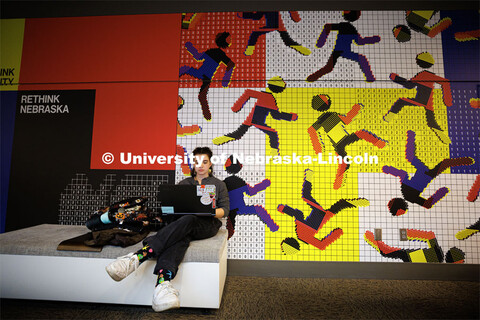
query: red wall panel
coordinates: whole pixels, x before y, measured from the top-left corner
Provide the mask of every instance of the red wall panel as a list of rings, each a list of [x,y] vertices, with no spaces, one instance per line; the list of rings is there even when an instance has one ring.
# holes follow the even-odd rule
[[[96,89],[96,97],[92,144],[91,169],[174,169],[174,165],[121,164],[119,160],[120,152],[129,152],[141,155],[145,152],[151,155],[175,155],[179,56],[181,32],[181,14],[151,15],[34,19],[26,19],[19,90]],[[102,154],[109,152],[115,156],[115,161],[108,165],[102,162]]]

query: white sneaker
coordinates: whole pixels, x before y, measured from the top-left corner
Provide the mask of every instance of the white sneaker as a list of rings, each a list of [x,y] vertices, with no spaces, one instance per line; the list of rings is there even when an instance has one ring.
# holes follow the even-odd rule
[[[136,254],[132,253],[120,257],[105,267],[107,272],[113,280],[117,281],[121,281],[138,268],[139,264],[139,260]]]
[[[180,302],[178,297],[179,293],[171,284],[170,281],[164,281],[164,282],[156,286],[154,291],[152,303],[152,307],[154,311],[159,312],[170,309],[175,308],[180,308]]]

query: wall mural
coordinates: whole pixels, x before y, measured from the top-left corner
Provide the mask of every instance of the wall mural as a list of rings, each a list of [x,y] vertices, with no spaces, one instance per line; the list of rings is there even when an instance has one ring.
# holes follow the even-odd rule
[[[283,12],[221,12],[97,17],[2,20],[1,100],[2,104],[2,232],[42,223],[82,224],[95,209],[130,196],[148,196],[151,208],[157,208],[158,185],[178,182],[190,174],[192,163],[188,157],[195,146],[208,146],[214,151],[214,174],[228,185],[232,212],[224,221],[229,234],[228,258],[258,260],[480,263],[480,109],[479,12],[469,11],[287,11]]]

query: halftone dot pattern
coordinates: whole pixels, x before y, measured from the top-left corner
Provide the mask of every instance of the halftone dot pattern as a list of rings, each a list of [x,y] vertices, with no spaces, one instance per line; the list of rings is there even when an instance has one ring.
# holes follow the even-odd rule
[[[248,116],[256,100],[252,99],[245,104],[242,110],[236,113],[231,110],[231,108],[237,99],[242,95],[246,88],[212,88],[210,91],[211,97],[210,101],[211,103],[212,121],[207,121],[203,118],[200,106],[197,99],[197,88],[179,88],[179,94],[185,101],[183,108],[178,113],[178,118],[182,125],[191,125],[196,124],[202,128],[201,133],[191,136],[177,137],[177,144],[186,148],[189,155],[196,146],[207,146],[211,148],[214,154],[219,156],[224,155],[225,159],[233,153],[249,155],[265,154],[265,134],[256,128],[252,126],[241,139],[220,145],[215,145],[212,140],[217,137],[227,134],[237,129],[245,120]],[[219,164],[214,164],[214,171],[215,175],[221,174],[224,170],[223,163]],[[251,167],[250,170],[258,170],[264,174],[264,168],[260,167]],[[176,180],[181,179],[178,174],[180,167],[178,164],[177,171]],[[263,90],[263,88],[248,88],[254,90]],[[243,170],[248,169],[247,165]]]
[[[356,198],[358,193],[355,172],[348,172],[345,184],[340,190],[333,190],[333,183],[337,169],[337,164],[321,164],[317,162],[298,164],[293,163],[295,155],[300,156],[299,162],[304,160],[303,156],[317,157],[311,145],[307,129],[316,121],[320,114],[311,108],[311,98],[318,93],[317,89],[288,88],[283,92],[275,95],[279,111],[298,114],[298,121],[284,121],[269,119],[267,124],[278,131],[280,155],[292,157],[292,164],[267,164],[267,177],[272,180],[272,185],[267,191],[267,211],[277,210],[278,205],[283,204],[302,211],[306,218],[310,213],[311,209],[301,198],[304,170],[311,169],[314,173],[314,178],[312,196],[326,209],[339,200]],[[356,209],[348,209],[342,211],[328,221],[322,229],[317,233],[316,237],[322,239],[338,226],[345,233],[323,251],[313,246],[300,241],[300,252],[295,255],[287,256],[282,253],[280,245],[283,240],[288,237],[296,238],[294,218],[276,211],[274,219],[280,226],[279,231],[266,234],[266,259],[277,260],[310,260],[333,261],[358,261],[358,255],[357,247],[358,243],[356,237],[358,225]],[[348,97],[344,89],[323,89],[321,93],[329,94],[334,104],[336,99],[339,104],[353,99],[342,99],[341,96]],[[325,154],[335,153],[327,137],[323,138],[326,144]]]
[[[160,212],[160,203],[157,198],[158,193],[159,191],[158,186],[162,184],[168,184],[168,175],[156,175],[146,174],[142,175],[138,174],[126,174],[119,184],[114,187],[111,194],[111,201],[112,203],[134,196],[143,196],[148,198],[147,206],[154,212]]]
[[[471,98],[478,97],[478,91],[473,89],[471,84],[465,85],[466,89],[456,89],[452,90],[453,102],[453,107],[448,109],[449,121],[449,132],[452,142],[450,146],[450,151],[451,157],[472,157],[476,163],[470,166],[456,167],[451,169],[452,173],[480,173],[480,109],[476,109],[471,106],[469,102]],[[455,84],[456,87],[461,85]]]
[[[59,224],[64,225],[83,225],[92,214],[97,210],[109,204],[110,196],[110,192],[114,185],[116,180],[114,174],[110,174],[105,177],[103,185],[102,183],[99,189],[95,190],[89,182],[88,177],[86,174],[77,173],[75,176],[60,195],[59,214]]]
[[[470,104],[470,99],[475,98],[480,98],[480,61],[479,57],[480,43],[477,39],[470,39],[466,41],[458,41],[458,33],[462,33],[468,31],[478,29],[480,16],[478,11],[454,10],[451,11],[442,11],[440,16],[451,18],[453,23],[449,28],[442,33],[443,51],[444,59],[449,62],[445,65],[445,75],[451,82],[453,106],[448,108],[449,130],[452,142],[450,146],[450,152],[452,157],[459,157],[468,156],[473,157],[476,162],[473,166],[452,168],[452,173],[480,173],[480,110],[473,108]]]
[[[399,88],[400,86],[389,79],[389,74],[393,72],[409,79],[422,70],[416,63],[415,59],[417,54],[427,51],[435,58],[435,64],[427,70],[443,77],[444,69],[441,35],[431,38],[423,34],[412,31],[412,37],[410,41],[401,43],[395,39],[392,30],[397,24],[406,24],[405,11],[362,11],[360,18],[352,24],[362,37],[380,36],[381,41],[375,44],[361,45],[352,44],[351,51],[364,55],[368,60],[376,81],[368,84],[358,62],[340,57],[332,72],[312,83],[305,82],[307,76],[324,66],[328,60],[334,48],[338,32],[332,30],[323,48],[316,48],[316,42],[323,29],[325,24],[346,22],[342,16],[342,11],[298,11],[302,20],[297,23],[288,18],[288,12],[282,12],[283,21],[288,32],[293,39],[311,50],[310,56],[305,56],[285,46],[277,34],[273,32],[267,35],[266,52],[266,77],[281,76],[286,80],[301,80],[293,82],[291,86],[301,87],[332,88],[338,87],[345,88]],[[437,21],[441,18],[439,12],[432,17],[431,21]]]
[[[346,131],[351,134],[361,130],[366,130],[389,142],[384,148],[380,149],[371,143],[361,140],[346,147],[347,154],[353,156],[366,154],[378,157],[378,164],[352,164],[347,172],[347,179],[350,172],[382,172],[382,167],[386,163],[399,169],[410,171],[415,169],[405,159],[406,130],[412,130],[416,133],[417,155],[426,165],[432,167],[445,158],[449,157],[448,146],[440,142],[432,130],[426,125],[426,121],[424,108],[412,106],[407,106],[390,122],[383,121],[383,116],[398,98],[411,96],[407,89],[364,89],[320,88],[288,88],[290,81],[285,91],[275,95],[280,111],[298,113],[298,121],[277,121],[273,119],[266,123],[279,132],[280,150],[281,155],[294,153],[316,157],[307,129],[323,114],[311,108],[311,101],[314,96],[320,94],[328,95],[331,99],[331,106],[328,111],[345,115],[351,110],[352,106],[358,103],[364,106],[350,124],[344,126]],[[435,90],[434,103],[436,119],[441,127],[447,130],[446,108],[441,98],[440,90]],[[336,154],[331,142],[324,130],[320,128],[319,133],[325,145],[322,156],[324,161],[329,161],[328,157]]]
[[[311,208],[302,200],[302,189],[305,169],[311,169],[314,173],[312,184],[312,197],[326,210],[339,200],[357,198],[357,180],[355,174],[350,175],[345,186],[338,190],[331,188],[336,169],[331,166],[323,165],[281,165],[269,164],[267,168],[267,175],[272,181],[272,185],[267,191],[267,211],[272,212],[280,205],[287,205],[303,212],[305,219],[310,214]],[[285,238],[292,237],[298,239],[295,230],[295,219],[276,210],[274,218],[281,228],[276,233],[266,233],[265,254],[265,259],[270,260],[324,261],[358,261],[358,209],[346,209],[341,211],[329,220],[316,234],[316,238],[322,239],[334,229],[340,227],[343,231],[343,235],[324,250],[319,249],[300,240],[300,251],[295,255],[283,255],[281,248],[281,243]]]
[[[246,88],[265,92],[266,80],[280,75],[287,84],[286,91],[274,94],[280,112],[297,113],[297,121],[277,120],[268,115],[266,124],[278,132],[280,156],[295,156],[317,158],[307,130],[322,114],[311,107],[312,96],[320,94],[330,95],[332,112],[347,114],[356,103],[364,105],[352,122],[344,126],[348,134],[364,130],[389,143],[382,149],[362,139],[346,147],[346,153],[351,156],[367,154],[378,157],[378,164],[352,164],[346,173],[343,185],[339,190],[332,189],[339,165],[314,162],[301,164],[267,164],[246,164],[238,175],[252,186],[268,177],[272,185],[252,198],[244,197],[246,205],[263,205],[280,228],[272,233],[255,215],[236,217],[235,233],[228,244],[228,258],[237,259],[320,261],[370,261],[401,262],[383,257],[363,239],[364,231],[381,228],[385,244],[401,248],[427,248],[427,243],[416,241],[399,241],[399,228],[433,231],[445,254],[453,245],[466,252],[466,263],[479,263],[479,238],[477,234],[464,241],[457,240],[454,235],[478,220],[479,202],[467,202],[466,197],[477,173],[479,161],[473,166],[456,167],[445,171],[431,182],[421,195],[428,197],[441,187],[449,187],[449,193],[429,210],[410,202],[406,215],[393,217],[386,206],[390,199],[402,196],[399,179],[382,172],[382,166],[389,165],[414,175],[416,169],[404,158],[407,130],[416,132],[416,156],[431,169],[444,159],[465,156],[478,157],[478,110],[469,107],[469,99],[479,96],[475,85],[452,81],[453,106],[447,107],[444,102],[442,90],[438,84],[433,91],[433,106],[437,123],[451,137],[452,145],[443,144],[427,125],[425,109],[417,106],[406,106],[387,123],[382,118],[399,98],[414,98],[418,89],[406,89],[388,78],[392,72],[408,80],[425,70],[417,65],[415,58],[420,53],[429,51],[436,63],[427,70],[443,78],[445,66],[442,44],[443,33],[433,38],[413,30],[410,41],[399,43],[391,31],[397,25],[406,23],[404,11],[362,11],[361,17],[352,23],[362,37],[381,36],[381,42],[367,45],[352,45],[352,51],[366,56],[377,81],[367,83],[358,62],[340,58],[332,72],[312,84],[305,81],[308,75],[325,65],[332,52],[338,33],[333,30],[322,48],[316,48],[315,43],[325,24],[344,22],[341,11],[299,12],[301,21],[295,23],[286,11],[280,14],[291,39],[312,51],[310,55],[304,55],[285,45],[277,30],[260,36],[253,55],[246,57],[244,53],[251,31],[263,25],[265,20],[256,21],[239,19],[235,13],[211,13],[204,15],[194,29],[182,31],[182,65],[199,66],[185,50],[184,43],[189,40],[201,51],[214,47],[214,37],[218,32],[230,31],[234,44],[225,51],[236,64],[233,79],[228,89],[220,88],[220,81],[213,81],[208,96],[213,121],[204,120],[198,100],[198,92],[201,82],[186,76],[181,78],[179,94],[185,99],[184,108],[178,112],[181,125],[200,125],[203,131],[195,136],[178,137],[176,142],[190,152],[197,146],[209,146],[216,155],[227,157],[234,152],[245,156],[272,155],[268,136],[253,126],[238,140],[215,146],[212,140],[237,130],[247,117],[255,104],[255,99],[250,99],[237,114],[230,109]],[[337,227],[345,233],[323,251],[298,239],[295,231],[294,218],[278,211],[278,205],[283,204],[302,211],[306,218],[312,210],[301,198],[304,173],[307,168],[314,172],[312,195],[325,210],[340,199],[366,198],[371,202],[368,207],[346,209],[331,218],[315,236],[321,240]],[[285,238],[297,238],[301,251],[292,255],[285,255],[280,248]],[[336,153],[324,129],[318,131],[324,143],[323,161]],[[221,163],[215,164],[214,175],[223,180],[228,176]],[[438,12],[426,25],[431,26],[441,18]],[[176,182],[185,177],[177,165]],[[214,79],[221,80],[224,70],[222,66]],[[244,37],[238,48],[235,38]],[[246,61],[241,69],[240,61]]]
[[[197,62],[188,52],[185,48],[185,43],[190,41],[199,52],[203,52],[211,48],[216,48],[215,39],[217,34],[225,31],[230,33],[231,37],[232,45],[224,50],[227,55],[235,64],[235,69],[234,69],[229,87],[264,86],[265,72],[265,38],[261,36],[256,45],[254,54],[250,56],[244,55],[248,40],[252,31],[264,25],[264,20],[257,21],[239,18],[235,12],[211,12],[203,15],[193,29],[182,29],[181,39],[180,62],[180,66],[187,65],[196,68],[201,66],[203,62]],[[180,88],[200,88],[202,81],[187,75],[181,77],[180,84]],[[225,66],[221,64],[212,80],[211,88],[221,88],[221,81],[225,71]]]
[[[228,257],[232,259],[264,260],[264,252],[264,238],[266,233],[270,232],[256,215],[247,215],[237,214],[236,218],[235,231],[234,235],[229,239],[228,252]],[[244,164],[240,172],[235,175],[242,179],[248,184],[252,186],[262,181],[266,177],[263,166]],[[250,206],[257,205],[265,207],[265,191],[262,191],[253,196],[244,195],[245,205]],[[223,178],[229,177],[228,173],[224,172]],[[268,212],[272,215],[271,211]]]
[[[384,149],[379,149],[366,141],[359,141],[345,148],[350,156],[368,154],[378,156],[378,164],[352,164],[346,175],[343,186],[337,191],[332,190],[338,164],[320,164],[313,162],[309,165],[267,165],[267,175],[272,181],[272,187],[267,192],[267,208],[269,212],[280,204],[287,204],[304,212],[306,217],[311,209],[301,200],[301,186],[303,182],[303,173],[306,168],[311,169],[322,178],[319,181],[321,192],[316,194],[324,200],[325,204],[318,200],[325,209],[341,198],[351,199],[357,197],[358,191],[356,180],[357,172],[375,172],[382,173],[382,167],[386,164],[411,172],[416,170],[405,158],[406,131],[410,129],[416,132],[417,155],[426,165],[433,167],[444,158],[448,158],[448,146],[442,144],[426,124],[423,108],[413,107],[405,107],[404,120],[396,120],[403,124],[383,122],[382,115],[389,107],[385,108],[379,113],[377,108],[368,106],[377,106],[388,102],[392,103],[399,97],[408,96],[408,90],[404,89],[311,89],[290,88],[275,96],[280,111],[298,113],[299,117],[297,121],[279,121],[272,119],[266,123],[278,131],[280,146],[280,155],[306,155],[316,158],[307,130],[321,114],[311,107],[311,98],[317,94],[325,94],[330,96],[332,105],[329,111],[346,114],[355,103],[362,103],[364,107],[350,124],[344,127],[350,133],[364,129],[390,142]],[[295,233],[294,219],[278,212],[276,214],[281,216],[280,220],[274,218],[280,226],[279,232],[266,234],[266,259],[283,260],[316,260],[321,259],[337,261],[356,261],[358,254],[353,246],[348,248],[348,244],[356,243],[356,239],[349,239],[349,227],[353,228],[352,232],[356,232],[355,226],[357,222],[355,214],[349,216],[346,209],[330,220],[318,234],[318,238],[322,238],[337,226],[343,229],[344,235],[320,254],[318,248],[300,243],[302,248],[299,253],[293,256],[286,256],[281,253],[280,243],[287,237],[293,237]],[[323,160],[328,161],[328,155],[335,155],[335,151],[325,132],[320,128],[320,133],[325,144]],[[447,129],[445,105],[437,107],[437,119],[440,125]],[[437,89],[434,97],[441,101],[441,92]],[[333,250],[336,246],[342,243],[343,247]],[[398,180],[397,186],[400,191],[400,184]],[[357,208],[349,211],[356,213]],[[291,197],[296,191],[297,197]],[[369,208],[360,208],[365,212]]]
[[[178,119],[182,125],[198,124],[202,129],[202,133],[192,136],[177,137],[177,143],[187,149],[188,155],[198,146],[207,146],[212,149],[214,156],[222,157],[226,160],[232,154],[243,156],[265,155],[265,134],[256,128],[252,126],[241,139],[221,145],[215,145],[212,140],[235,130],[244,122],[254,105],[255,99],[249,100],[237,114],[230,109],[247,88],[232,87],[228,89],[220,88],[211,88],[210,93],[210,100],[212,116],[212,121],[207,121],[203,118],[197,98],[197,88],[179,88],[179,94],[184,100],[184,105],[178,114]],[[228,250],[228,258],[235,259],[243,259],[264,260],[264,242],[265,226],[256,215],[238,215],[236,219],[235,234],[229,239]],[[243,168],[237,175],[251,185],[261,182],[266,177],[264,165],[251,164],[243,163]],[[265,190],[252,197],[244,196],[246,205],[265,205]],[[224,167],[224,162],[214,163],[214,174],[218,179],[223,180],[229,176]],[[180,165],[176,165],[176,183],[187,177],[183,175]],[[265,88],[250,88],[249,89],[261,91]]]
[[[458,40],[463,33],[479,29],[480,21],[480,15],[478,10],[459,10],[443,11],[440,12],[442,18],[449,18],[453,21],[449,28],[442,32],[443,54],[445,61],[449,61],[445,65],[445,76],[453,82],[468,82],[475,81],[477,86],[480,79],[480,58],[479,60],[480,42],[478,39],[472,38],[467,39],[463,38],[463,42]]]
[[[358,103],[365,105],[357,120],[350,124],[351,130],[357,130],[366,129],[381,138],[388,141],[387,147],[379,149],[363,141],[358,143],[357,154],[367,153],[377,155],[379,160],[379,166],[367,165],[363,164],[352,167],[360,172],[381,172],[382,165],[387,164],[408,171],[415,170],[405,159],[406,131],[411,130],[416,133],[416,154],[427,166],[433,167],[442,160],[450,157],[448,145],[441,142],[435,134],[427,125],[424,107],[407,106],[402,109],[398,115],[389,122],[383,121],[383,117],[398,98],[413,97],[412,91],[405,89],[357,89]],[[448,133],[447,114],[447,108],[443,102],[441,89],[434,89],[434,103],[435,117],[439,125],[444,131]]]
[[[88,179],[86,174],[77,173],[61,194],[60,197],[60,203],[59,224],[72,225],[83,225],[93,213],[99,209],[121,200],[133,197],[141,196],[148,198],[147,206],[155,212],[159,212],[160,204],[157,200],[158,185],[168,183],[168,175],[136,174],[126,174],[118,183],[117,174],[107,174],[104,180],[104,183],[100,184],[99,189],[94,189]]]
[[[401,216],[392,216],[388,209],[387,204],[390,199],[401,196],[399,179],[385,174],[373,173],[360,173],[358,177],[359,189],[359,196],[367,198],[370,202],[370,206],[359,210],[359,225],[360,261],[377,262],[401,262],[401,260],[387,258],[382,256],[364,240],[364,234],[367,230],[373,232],[375,228],[382,229],[382,239],[387,245],[399,248],[412,249],[427,248],[428,244],[418,241],[400,241],[400,228],[433,231],[444,254],[452,247],[457,247],[466,253],[465,263],[479,264],[480,259],[480,239],[476,234],[465,240],[457,240],[454,235],[479,220],[480,202],[467,202],[466,196],[476,176],[472,174],[442,174],[432,181],[422,194],[429,197],[438,189],[445,186],[450,190],[446,196],[430,209],[426,209],[416,204],[408,203],[409,207],[407,213]],[[370,188],[373,184],[377,188]]]

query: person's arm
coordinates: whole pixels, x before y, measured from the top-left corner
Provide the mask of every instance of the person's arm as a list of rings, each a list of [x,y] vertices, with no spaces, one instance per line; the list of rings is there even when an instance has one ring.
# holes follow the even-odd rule
[[[407,236],[408,240],[412,240],[421,241],[428,243],[429,247],[431,247],[430,240],[432,240],[436,238],[435,233],[432,231],[428,231],[412,229],[407,229]]]
[[[180,137],[187,135],[194,135],[199,133],[203,130],[202,129],[200,126],[196,125],[186,126],[182,126],[177,120],[177,136]]]
[[[253,90],[249,89],[246,89],[244,93],[240,96],[234,104],[231,109],[234,112],[239,112],[248,101],[248,100],[253,97],[257,98],[255,96],[257,92]]]
[[[323,140],[322,140],[320,135],[317,130],[321,129],[321,124],[323,123],[321,119],[318,119],[313,125],[308,128],[308,134],[309,134],[312,145],[316,154],[322,153],[322,147],[325,147]]]
[[[370,202],[367,199],[363,198],[356,198],[354,199],[341,199],[339,200],[330,207],[327,211],[329,211],[333,213],[333,214],[337,214],[339,212],[344,209],[352,208],[365,207],[369,206]]]
[[[399,76],[399,75],[395,73],[392,73],[390,74],[390,78],[393,82],[397,83],[407,89],[412,89],[416,87],[418,85],[410,80],[408,80]]]
[[[443,100],[446,106],[449,107],[453,105],[453,101],[452,96],[450,82],[448,79],[435,75],[434,74],[435,80],[435,81],[441,85],[443,96]]]
[[[358,114],[363,107],[363,105],[361,104],[355,104],[351,109],[346,115],[342,115],[340,114],[339,116],[342,122],[347,125],[352,122],[354,117]]]
[[[399,76],[399,75],[395,73],[391,73],[389,77],[392,81],[403,86],[404,87],[408,89],[412,89],[416,87],[416,84],[411,81]]]
[[[409,179],[409,176],[407,172],[403,170],[398,169],[392,166],[389,166],[385,165],[382,167],[382,171],[387,174],[390,174],[399,178],[402,183],[405,179]]]
[[[298,11],[289,11],[290,17],[294,22],[300,22],[301,20],[300,16],[299,15]]]
[[[298,119],[298,115],[294,113],[281,112],[278,110],[271,110],[270,115],[271,113],[272,118],[279,120],[295,121]]]
[[[416,155],[416,148],[415,137],[416,135],[414,131],[408,130],[407,133],[407,140],[405,152],[406,158],[406,160],[410,162],[417,170],[421,170],[425,172],[429,170],[429,169]]]
[[[224,209],[222,208],[217,208],[215,211],[215,217],[219,219],[220,219],[226,216],[225,213]]]
[[[271,181],[268,179],[264,179],[263,181],[259,183],[252,186],[248,184],[246,185],[247,187],[247,192],[246,190],[247,195],[252,196],[256,195],[259,192],[264,190],[271,185]]]
[[[193,178],[191,177],[187,177],[189,178],[186,178],[182,180],[177,184],[179,185],[185,185],[194,184],[193,182]]]
[[[359,45],[373,44],[378,42],[381,40],[380,36],[376,35],[375,36],[363,37],[359,35],[358,36],[357,40],[354,41]]]
[[[233,72],[235,68],[235,66],[234,62],[230,60],[226,65],[226,70],[224,76],[222,80],[222,86],[226,88],[227,87],[229,86],[230,81],[232,77]]]
[[[332,29],[332,24],[325,24],[323,29],[317,40],[316,45],[317,48],[322,48],[325,44],[328,37]]]
[[[217,207],[215,211],[215,216],[216,218],[220,218],[227,217],[229,213],[230,204],[228,191],[226,186],[224,182],[220,181],[216,184],[217,192]]]
[[[193,56],[194,59],[198,61],[203,60],[202,55],[204,53],[199,52],[194,46],[191,42],[186,42],[185,45],[185,47],[189,53]]]

